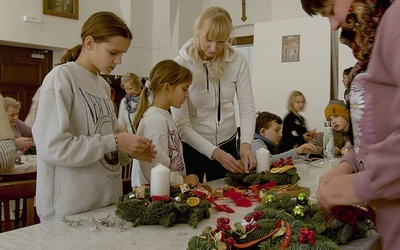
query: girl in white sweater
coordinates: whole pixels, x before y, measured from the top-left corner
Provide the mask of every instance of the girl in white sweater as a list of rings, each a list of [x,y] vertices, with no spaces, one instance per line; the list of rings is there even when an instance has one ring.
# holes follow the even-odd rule
[[[182,144],[179,136],[177,127],[169,111],[170,107],[179,108],[188,96],[188,89],[192,79],[192,74],[188,69],[171,60],[165,60],[156,64],[150,73],[150,81],[146,81],[146,86],[141,93],[139,106],[137,112],[134,122],[134,126],[138,135],[151,139],[157,150],[157,155],[151,164],[144,161],[134,160],[132,174],[132,186],[137,186],[150,183],[151,170],[159,162],[171,170],[171,184],[182,183],[183,176],[186,176],[185,164],[183,156]],[[153,93],[154,101],[150,104],[148,94],[149,89]]]
[[[122,55],[128,50],[132,37],[130,30],[120,18],[111,12],[98,12],[89,17],[83,26],[81,36],[82,42],[64,55],[62,59],[63,64],[56,67],[47,75],[40,89],[40,98],[38,110],[33,129],[37,150],[37,191],[36,202],[38,213],[42,222],[115,204],[119,201],[122,196],[121,165],[120,160],[124,160],[128,163],[130,159],[127,155],[149,162],[154,158],[155,150],[150,140],[130,133],[119,133],[118,122],[111,99],[111,90],[109,85],[98,73],[109,74],[121,61]]]

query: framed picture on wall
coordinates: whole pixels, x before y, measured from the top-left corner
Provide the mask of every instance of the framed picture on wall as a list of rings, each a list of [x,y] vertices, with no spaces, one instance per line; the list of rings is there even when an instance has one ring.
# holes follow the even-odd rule
[[[281,62],[299,62],[300,56],[299,58],[300,52],[300,35],[289,35],[287,36],[282,36],[282,57]]]
[[[79,0],[43,0],[43,14],[51,15],[56,16],[74,19],[78,19],[79,17],[78,12],[79,14]]]

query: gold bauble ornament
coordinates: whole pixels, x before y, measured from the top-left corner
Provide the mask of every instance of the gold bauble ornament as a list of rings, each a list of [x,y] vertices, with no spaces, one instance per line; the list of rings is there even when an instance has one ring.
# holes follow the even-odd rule
[[[308,204],[309,200],[309,196],[305,193],[301,193],[297,196],[296,200],[298,204],[304,206]]]

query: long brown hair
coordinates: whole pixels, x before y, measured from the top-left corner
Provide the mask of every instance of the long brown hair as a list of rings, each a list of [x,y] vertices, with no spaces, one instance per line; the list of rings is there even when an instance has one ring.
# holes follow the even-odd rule
[[[148,90],[150,90],[153,94],[155,96],[161,91],[164,84],[168,83],[172,86],[178,85],[184,83],[192,83],[192,74],[190,70],[183,66],[172,60],[167,59],[159,62],[153,67],[150,73],[149,78],[150,78],[148,83],[146,83],[147,86],[143,89],[140,96],[140,100],[136,115],[133,124],[135,131],[137,131],[140,121],[150,104],[148,98]]]
[[[133,37],[131,31],[122,19],[113,13],[105,11],[103,11],[92,14],[82,26],[81,37],[83,42],[87,36],[92,36],[96,43],[100,43],[109,41],[109,39],[113,37],[120,36],[125,38],[132,39]],[[79,44],[74,47],[70,49],[62,56],[60,65],[71,61],[75,61],[79,56],[82,49],[82,44]]]

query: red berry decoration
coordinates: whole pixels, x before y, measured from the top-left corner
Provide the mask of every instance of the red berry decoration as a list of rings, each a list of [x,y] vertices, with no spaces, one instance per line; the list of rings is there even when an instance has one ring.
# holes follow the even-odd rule
[[[222,230],[224,228],[224,224],[217,224],[216,229],[218,230]]]
[[[228,218],[224,218],[224,224],[229,224],[230,223],[230,219]]]
[[[231,229],[230,225],[226,224],[225,226],[224,224],[224,230],[227,231],[231,230]]]
[[[234,238],[232,237],[230,237],[226,239],[226,244],[230,246],[233,246],[235,242]]]
[[[246,227],[246,231],[248,232],[252,230],[254,226],[251,224],[247,224]]]
[[[219,219],[218,217],[216,221],[217,223],[218,224],[223,224],[224,222],[224,218],[223,217],[219,217]]]
[[[245,221],[247,222],[249,222],[253,219],[249,216],[245,216]]]
[[[310,244],[315,244],[315,240],[316,232],[307,228],[301,228],[299,231],[300,233],[298,237],[298,241],[302,243],[306,243],[308,242]]]
[[[313,240],[308,240],[308,243],[312,245],[315,244],[315,239],[311,239]]]
[[[301,228],[303,229],[299,232],[306,237],[308,237],[310,234],[310,229],[306,228]]]
[[[300,234],[298,236],[298,241],[303,244],[307,242],[307,239],[304,235]]]

